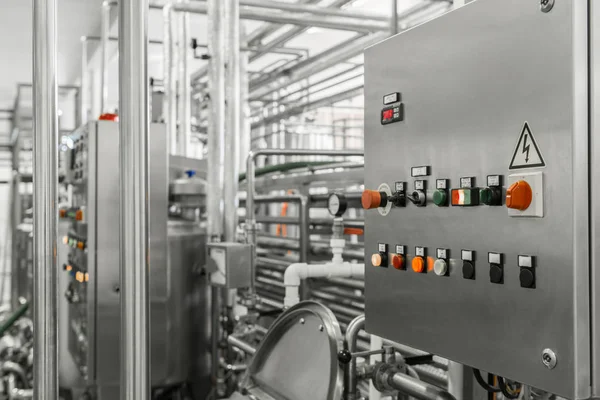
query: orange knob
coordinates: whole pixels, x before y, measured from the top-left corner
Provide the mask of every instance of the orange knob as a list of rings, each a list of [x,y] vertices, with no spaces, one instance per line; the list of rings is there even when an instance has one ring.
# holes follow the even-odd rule
[[[376,253],[372,255],[371,258],[372,265],[377,267],[381,266],[383,261],[382,256],[378,253]]]
[[[419,256],[415,257],[414,257],[412,261],[412,267],[413,271],[417,273],[421,273],[424,271],[425,267],[425,263],[423,258]]]
[[[81,210],[77,210],[76,213],[75,219],[78,221],[82,221],[83,219],[83,211],[80,209]]]
[[[59,217],[61,218],[65,218],[67,213],[68,212],[64,209],[60,209],[59,212]]]
[[[382,206],[382,196],[381,192],[372,190],[365,190],[362,195],[361,200],[362,207],[365,209],[374,209]]]
[[[515,209],[522,211],[526,210],[530,205],[532,201],[532,190],[530,185],[525,181],[521,180],[514,183],[507,189],[506,198],[506,204],[508,208]]]
[[[404,269],[404,260],[403,256],[398,254],[393,254],[395,255],[392,255],[391,263],[394,268],[400,270],[400,269]]]
[[[85,246],[84,242],[80,241],[77,244],[77,248],[81,250],[85,249],[84,248],[84,244]]]

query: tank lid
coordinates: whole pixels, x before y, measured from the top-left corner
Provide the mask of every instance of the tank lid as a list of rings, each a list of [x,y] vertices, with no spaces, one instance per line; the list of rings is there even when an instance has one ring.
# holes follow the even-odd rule
[[[242,388],[259,399],[277,399],[296,400],[317,399],[340,400],[343,392],[343,372],[338,363],[337,354],[343,347],[343,339],[338,321],[332,311],[318,302],[306,301],[291,307],[275,321],[264,338],[252,360],[242,382]]]

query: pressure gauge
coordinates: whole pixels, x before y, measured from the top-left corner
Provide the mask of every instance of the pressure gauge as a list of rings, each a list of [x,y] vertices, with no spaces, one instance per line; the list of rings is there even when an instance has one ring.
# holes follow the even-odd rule
[[[341,217],[345,212],[347,208],[347,200],[343,194],[334,193],[329,196],[328,201],[328,212],[335,217]]]

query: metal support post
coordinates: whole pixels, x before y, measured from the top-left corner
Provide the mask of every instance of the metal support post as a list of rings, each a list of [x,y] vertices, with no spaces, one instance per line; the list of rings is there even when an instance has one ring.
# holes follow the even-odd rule
[[[223,55],[225,39],[224,9],[222,0],[208,0],[208,39],[210,59],[210,107],[208,133],[208,163],[209,167],[208,176],[207,200],[208,230],[209,240],[221,240],[224,232],[224,214],[221,206],[224,193],[225,143],[225,65],[223,61]]]
[[[33,166],[34,170],[34,224],[33,228],[34,252],[34,308],[33,312],[34,352],[34,386],[35,398],[41,400],[47,399],[53,400],[58,398],[58,380],[57,363],[58,359],[57,290],[58,284],[56,252],[57,236],[58,136],[57,90],[57,0],[34,0],[33,5],[33,72],[34,126]]]
[[[225,163],[225,180],[223,201],[224,205],[225,229],[224,227],[225,241],[235,241],[236,237],[238,202],[238,180],[239,172],[238,163],[240,147],[242,107],[240,69],[241,54],[240,49],[240,29],[239,0],[226,0],[224,5],[225,11],[225,25],[227,29],[225,33],[225,43],[226,55],[223,67],[227,66],[226,71],[226,79],[227,85],[226,94],[227,116],[225,134],[225,151],[230,161]]]
[[[164,35],[163,56],[164,74],[163,78],[164,84],[164,113],[170,154],[176,155],[178,151],[177,128],[177,79],[175,65],[175,39],[174,16],[173,5],[170,3],[163,8],[164,26]]]
[[[108,100],[108,65],[110,60],[110,56],[108,51],[111,20],[111,7],[117,4],[107,0],[102,3],[101,28],[101,93],[100,112],[105,114]]]
[[[179,67],[178,76],[179,95],[178,100],[179,127],[178,132],[178,155],[186,157],[190,156],[189,151],[191,143],[191,83],[188,65],[188,48],[190,40],[190,18],[189,13],[179,11],[177,20],[178,22],[178,63]],[[188,3],[188,0],[178,0],[178,3]]]
[[[148,149],[149,115],[148,93],[149,87],[147,67],[148,17],[148,0],[120,0],[119,5],[119,70],[120,78],[119,93],[120,131],[121,241],[120,253],[121,321],[121,399],[127,400],[150,399],[149,315],[148,274],[148,206],[147,202],[148,188]]]
[[[391,0],[391,7],[390,28],[390,33],[392,36],[398,34],[399,30],[398,23],[398,0]]]

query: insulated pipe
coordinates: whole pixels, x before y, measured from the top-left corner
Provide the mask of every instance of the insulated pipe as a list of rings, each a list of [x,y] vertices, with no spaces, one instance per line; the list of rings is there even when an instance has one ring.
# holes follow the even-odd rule
[[[176,88],[177,82],[177,77],[175,71],[175,34],[174,21],[173,4],[169,3],[163,9],[163,26],[164,32],[163,59],[164,105],[164,113],[170,154],[176,155],[178,151],[177,124],[177,100],[176,102],[177,92]]]
[[[298,263],[290,265],[286,270],[284,274],[284,284],[286,292],[284,303],[284,307],[290,307],[300,302],[299,288],[302,281],[311,278],[330,278],[334,277],[353,278],[364,278],[365,268],[365,264],[354,264],[345,262],[341,263],[313,264],[309,265],[305,263]]]
[[[148,72],[148,0],[120,0],[119,5],[119,70],[120,82],[119,86],[120,134],[120,185],[121,189],[120,220],[121,239],[120,245],[121,351],[121,400],[150,399],[149,314],[148,275],[149,271],[148,256],[148,137],[149,133]]]
[[[189,13],[178,13],[178,44],[177,48],[178,54],[177,60],[179,65],[178,78],[179,93],[178,100],[179,108],[178,115],[179,119],[178,128],[178,149],[177,154],[184,157],[190,157],[189,151],[191,144],[191,85],[190,76],[188,68],[188,48],[190,32],[190,17]],[[185,4],[189,2],[188,0],[178,0],[178,4]]]
[[[58,398],[58,357],[57,290],[58,284],[56,252],[57,248],[57,233],[58,137],[57,89],[57,0],[33,0],[33,73],[34,129],[33,160],[34,191],[33,202],[33,267],[34,307],[33,311],[34,391],[36,398],[40,400],[53,400]]]
[[[108,50],[111,22],[111,7],[117,5],[117,1],[110,1],[106,0],[102,3],[101,26],[101,93],[100,112],[105,114],[108,100],[108,65],[110,60],[110,56]]]
[[[239,0],[225,0],[223,5],[225,13],[225,49],[223,63],[226,68],[225,80],[227,84],[225,101],[227,106],[225,137],[225,153],[228,159],[224,167],[225,179],[223,198],[225,225],[224,230],[226,242],[236,242],[236,233],[238,222],[237,214],[239,206],[238,200],[239,178],[239,167],[242,114],[242,100],[240,66],[241,59],[240,48],[240,19]],[[225,103],[221,106],[225,109]]]
[[[352,320],[348,325],[345,336],[345,346],[350,353],[355,353],[357,350],[357,341],[359,332],[364,329],[365,323],[365,315],[360,315]],[[358,380],[356,374],[356,360],[354,356],[347,366],[345,373],[345,387],[346,399],[351,400],[357,399],[357,392]]]

